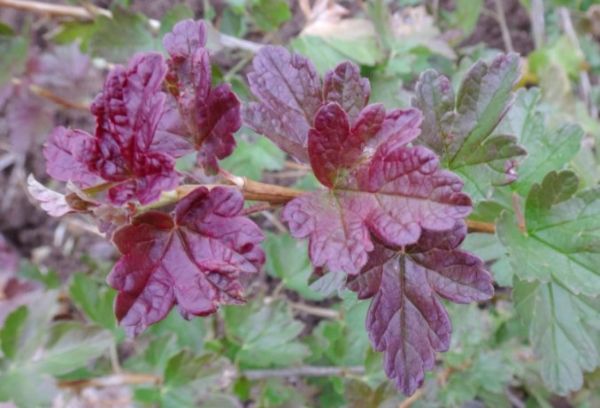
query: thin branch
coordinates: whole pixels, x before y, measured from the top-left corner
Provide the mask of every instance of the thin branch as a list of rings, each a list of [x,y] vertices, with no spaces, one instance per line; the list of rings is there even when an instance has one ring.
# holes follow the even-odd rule
[[[109,18],[113,16],[111,11],[97,7],[92,10],[85,7],[52,4],[37,1],[15,0],[0,0],[0,7],[12,8],[23,11],[32,12],[52,17],[68,17],[87,21],[92,20],[98,15],[102,15]],[[264,45],[257,43],[227,35],[222,33],[218,33],[220,44],[227,48],[237,48],[246,50],[255,53]],[[160,28],[160,21],[149,18],[148,22],[151,28],[156,31]]]
[[[531,20],[532,31],[535,47],[536,49],[540,49],[544,45],[545,39],[545,28],[544,7],[543,0],[531,0],[530,20]]]
[[[0,0],[0,7],[4,7],[51,16],[52,17],[70,17],[78,19],[89,20],[93,19],[94,15],[89,12],[86,8],[82,7],[47,3],[35,1],[13,0]],[[110,11],[98,8],[97,12],[108,17],[112,17]]]
[[[598,108],[592,100],[591,93],[591,82],[588,73],[583,70],[580,73],[580,82],[581,96],[585,103],[589,113],[592,118],[596,118],[598,115]],[[568,8],[560,7],[558,11],[562,24],[563,30],[571,43],[575,47],[581,52],[581,46],[573,25]]]
[[[101,388],[126,385],[158,384],[162,383],[162,378],[153,374],[131,373],[121,373],[107,376],[81,380],[72,380],[60,381],[58,384],[60,388],[66,388],[81,389],[94,387]]]
[[[289,302],[290,307],[295,310],[300,312],[319,317],[335,320],[339,320],[341,317],[341,315],[338,311],[331,309],[314,306],[309,305],[301,303]]]
[[[319,377],[328,376],[347,377],[355,375],[362,375],[365,371],[363,366],[334,367],[328,366],[300,366],[280,369],[268,369],[246,370],[235,373],[237,377],[245,377],[250,380],[258,380],[272,378],[282,378],[299,376],[304,377]],[[133,373],[121,373],[107,376],[81,380],[72,380],[58,381],[59,388],[81,389],[94,387],[99,388],[103,388],[126,385],[161,384],[164,378],[153,374]]]
[[[404,400],[399,404],[398,408],[409,408],[418,400],[423,396],[424,396],[424,392],[422,388],[420,388],[412,395]]]
[[[496,232],[496,228],[495,224],[486,222],[471,220],[466,220],[467,227],[469,232],[473,232],[484,233],[494,234]]]
[[[270,203],[260,203],[248,207],[243,210],[243,215],[247,215],[246,216],[258,213],[272,209],[272,207]]]
[[[47,99],[52,102],[56,104],[65,108],[78,110],[85,111],[89,111],[89,105],[85,103],[76,102],[72,102],[61,97],[57,95],[52,91],[34,84],[28,84],[27,89],[32,93],[43,98]],[[23,81],[17,78],[12,78],[11,83],[18,86],[23,85]]]
[[[507,24],[502,2],[504,0],[494,0],[495,4],[497,19],[501,29],[502,37],[505,47],[508,52],[514,52],[511,36],[510,38],[510,32]]]
[[[322,377],[327,376],[346,377],[364,374],[365,370],[363,366],[336,367],[316,366],[301,366],[296,367],[277,369],[247,370],[242,372],[243,376],[251,380],[256,380],[276,377],[281,378],[298,376],[307,377]]]

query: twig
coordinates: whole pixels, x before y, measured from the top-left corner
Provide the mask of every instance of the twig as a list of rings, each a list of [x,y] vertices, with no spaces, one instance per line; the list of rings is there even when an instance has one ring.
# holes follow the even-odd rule
[[[0,0],[0,7],[4,7],[47,15],[53,17],[69,17],[84,20],[93,20],[97,14],[112,18],[112,11],[96,7],[92,11],[84,7],[52,4],[36,1],[14,0]],[[237,48],[247,50],[255,54],[259,49],[263,47],[263,44],[257,43],[227,35],[219,32],[219,43],[228,48]],[[160,21],[149,18],[148,22],[151,28],[156,31],[160,28]]]
[[[421,398],[424,394],[424,392],[422,388],[420,388],[412,395],[408,398],[404,400],[399,404],[398,408],[407,408],[411,407],[413,403],[414,403]]]
[[[532,31],[535,47],[536,49],[540,49],[544,45],[545,39],[545,30],[544,7],[543,0],[531,0],[530,20],[531,20]]]
[[[510,38],[510,32],[506,20],[502,2],[504,0],[494,0],[495,4],[497,19],[500,26],[503,40],[505,47],[508,52],[514,52],[511,36]]]
[[[329,376],[346,377],[354,375],[362,375],[365,371],[363,366],[337,367],[315,366],[300,366],[291,368],[275,369],[247,370],[242,372],[242,375],[250,380],[256,380],[276,377],[281,378],[298,376],[309,377],[318,377]]]
[[[301,312],[311,315],[325,318],[334,320],[338,320],[341,318],[341,314],[338,311],[331,309],[314,306],[303,304],[304,303],[289,302],[290,307],[295,310]]]
[[[484,233],[494,234],[496,232],[496,228],[495,224],[491,223],[471,220],[466,220],[467,227],[469,232],[473,232]]]
[[[261,212],[266,211],[272,208],[271,204],[269,203],[260,203],[248,207],[243,210],[243,215],[247,216],[253,214]]]
[[[32,93],[43,98],[47,99],[52,102],[65,108],[78,110],[85,111],[89,111],[89,105],[85,103],[72,102],[61,97],[52,92],[52,91],[34,84],[28,84],[27,89]],[[24,84],[21,80],[17,78],[12,78],[11,82],[15,85],[19,86]]]
[[[68,388],[81,389],[94,387],[103,388],[124,385],[158,384],[162,383],[162,378],[159,376],[151,374],[131,373],[121,373],[107,376],[81,380],[73,380],[61,381],[57,384],[62,388]]]
[[[246,370],[240,371],[236,373],[236,377],[245,377],[250,380],[258,380],[270,378],[282,378],[298,376],[307,377],[314,377],[331,376],[346,377],[356,375],[362,375],[365,371],[363,366],[334,367],[328,366],[301,366],[279,369],[268,369]],[[121,373],[103,377],[99,377],[81,380],[71,380],[59,381],[58,385],[61,388],[81,389],[94,387],[103,388],[126,385],[161,384],[164,378],[153,374],[133,373]]]
[[[119,359],[117,344],[113,341],[109,349],[111,366],[114,373],[118,374],[122,373],[122,368]]]
[[[596,118],[598,115],[598,108],[593,102],[591,96],[591,84],[589,76],[586,71],[582,70],[580,73],[580,82],[581,96],[585,103],[589,113],[592,118]],[[558,11],[562,24],[565,33],[574,47],[581,51],[581,46],[571,20],[570,14],[568,9],[564,7],[560,7]]]
[[[272,213],[270,212],[266,212],[262,214],[280,233],[287,233],[288,231],[284,224]]]
[[[56,4],[52,4],[35,1],[11,0],[0,0],[0,7],[4,7],[47,15],[54,17],[69,17],[87,20],[93,19],[94,16],[85,7],[80,7]],[[112,18],[110,11],[98,8],[98,13]]]

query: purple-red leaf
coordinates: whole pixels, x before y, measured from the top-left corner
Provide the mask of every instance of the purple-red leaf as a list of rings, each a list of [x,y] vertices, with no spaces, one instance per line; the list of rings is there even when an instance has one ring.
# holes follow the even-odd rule
[[[183,125],[188,131],[184,137],[189,139],[194,149],[198,151],[198,162],[208,170],[214,172],[218,170],[217,159],[222,159],[230,155],[235,147],[235,140],[233,135],[241,126],[240,102],[227,84],[222,84],[214,88],[211,87],[211,68],[208,50],[204,48],[206,40],[206,30],[203,22],[195,22],[191,20],[185,20],[176,24],[171,32],[164,37],[163,44],[171,57],[168,62],[169,66],[169,73],[167,77],[167,88],[176,100]]]
[[[243,302],[241,275],[257,273],[264,261],[264,254],[258,245],[263,239],[263,233],[252,221],[241,215],[243,207],[243,196],[236,189],[220,187],[209,190],[204,187],[199,187],[178,203],[172,215],[159,212],[147,212],[134,219],[132,224],[117,230],[113,240],[123,255],[108,277],[109,284],[119,291],[115,306],[116,316],[130,335],[140,334],[147,326],[163,319],[176,303],[183,317],[202,316],[215,312],[219,304],[235,304]]]
[[[73,211],[67,202],[64,194],[59,193],[44,186],[36,180],[34,176],[31,174],[27,177],[28,190],[32,197],[39,202],[41,208],[49,215],[55,217],[59,217],[64,215]]]
[[[82,131],[57,128],[51,134],[44,149],[48,173],[56,179],[64,181],[72,180],[78,187],[88,187],[103,180],[112,184],[107,193],[109,200],[118,205],[133,199],[145,204],[157,199],[162,191],[172,189],[177,185],[179,178],[174,168],[174,160],[168,151],[155,150],[155,138],[159,123],[163,115],[166,96],[161,90],[166,71],[166,65],[160,53],[137,54],[126,67],[118,66],[107,77],[103,90],[94,100],[92,111],[97,120],[95,136]]]
[[[101,179],[98,175],[91,171],[88,165],[90,158],[90,153],[94,151],[95,147],[95,142],[94,137],[84,131],[68,129],[63,127],[57,127],[50,134],[44,148],[44,156],[46,160],[46,170],[49,175],[55,179],[61,181],[72,181],[82,187],[88,187],[98,183]]]
[[[289,223],[292,235],[298,238],[309,238],[310,255],[314,265],[353,274],[358,273],[365,264],[373,245],[370,235],[374,234],[382,243],[392,246],[404,246],[416,243],[423,228],[438,231],[451,229],[457,221],[467,216],[472,208],[469,197],[461,192],[463,184],[457,176],[439,168],[437,156],[427,148],[405,146],[418,134],[421,115],[415,109],[386,113],[380,105],[369,105],[359,114],[352,128],[346,114],[337,103],[331,103],[322,107],[316,115],[315,126],[310,133],[308,150],[315,175],[330,191],[302,196],[290,202],[283,211],[283,219]]]
[[[337,102],[348,114],[353,120],[367,104],[370,94],[370,85],[368,79],[360,77],[360,70],[358,66],[348,61],[341,63],[333,70],[326,73],[323,85],[323,90],[324,100],[328,102]]]
[[[478,257],[456,249],[466,235],[466,227],[460,222],[450,231],[441,233],[425,230],[416,244],[407,248],[405,252],[399,252],[380,246],[376,247],[368,263],[358,276],[349,278],[348,287],[358,293],[359,298],[374,297],[368,313],[366,325],[375,350],[384,352],[384,368],[387,375],[396,381],[397,387],[409,396],[423,383],[425,371],[434,367],[435,352],[447,350],[450,342],[451,322],[438,296],[460,303],[490,299],[493,294],[492,278]]]
[[[257,132],[267,136],[282,149],[299,160],[307,162],[308,158],[306,148],[309,129],[312,127],[313,119],[322,102],[322,90],[321,81],[312,63],[307,59],[299,55],[289,53],[284,47],[268,46],[262,48],[253,60],[253,71],[248,76],[251,91],[258,98],[258,102],[249,104],[244,111],[245,122]]]

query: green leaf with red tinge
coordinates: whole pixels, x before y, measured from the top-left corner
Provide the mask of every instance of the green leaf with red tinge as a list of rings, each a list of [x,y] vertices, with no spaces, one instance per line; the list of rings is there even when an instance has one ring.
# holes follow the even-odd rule
[[[506,114],[513,101],[512,89],[520,76],[519,57],[515,54],[502,54],[489,63],[477,62],[467,73],[455,97],[450,81],[445,77],[432,70],[427,71],[422,74],[416,86],[416,95],[412,103],[425,113],[422,137],[417,141],[435,150],[441,156],[444,165],[464,176],[468,184],[467,191],[476,192],[481,199],[486,196],[485,190],[494,184],[504,184],[515,180],[515,158],[526,153],[525,149],[517,144],[519,135],[497,134],[495,129]]]

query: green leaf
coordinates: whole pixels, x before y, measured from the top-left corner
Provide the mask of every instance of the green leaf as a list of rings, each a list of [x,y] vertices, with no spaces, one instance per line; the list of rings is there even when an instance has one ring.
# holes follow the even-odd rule
[[[150,327],[147,331],[148,335],[154,337],[169,335],[175,335],[177,345],[180,349],[185,347],[195,352],[199,352],[203,350],[204,343],[204,339],[206,332],[206,319],[199,319],[185,320],[177,310],[172,310],[166,318]]]
[[[134,54],[138,52],[160,49],[158,41],[154,38],[149,30],[149,24],[147,19],[144,15],[127,11],[121,8],[115,8],[113,11],[113,17],[98,16],[94,24],[96,28],[89,40],[89,53],[95,56],[102,57],[111,62],[122,62],[126,61]]]
[[[266,270],[269,275],[280,279],[286,288],[298,292],[304,299],[311,300],[320,300],[325,297],[318,292],[310,289],[308,282],[313,270],[313,268],[308,257],[306,242],[300,241],[293,238],[288,234],[277,234],[267,233],[267,238],[263,244],[267,259]]]
[[[175,24],[180,21],[186,19],[194,19],[194,13],[187,4],[177,4],[166,11],[161,20],[159,35],[159,38],[162,38],[166,33],[170,32]]]
[[[60,285],[60,278],[57,273],[53,270],[47,270],[43,272],[40,268],[32,263],[28,262],[21,267],[19,273],[23,278],[37,281],[43,284],[46,288],[51,289],[57,289]]]
[[[12,359],[15,357],[18,348],[24,325],[28,315],[28,310],[26,306],[21,306],[8,315],[0,332],[0,341],[1,349],[5,357]]]
[[[517,280],[513,294],[517,309],[529,325],[530,340],[541,363],[540,369],[543,381],[551,390],[561,395],[566,395],[581,388],[583,384],[582,371],[591,371],[600,365],[600,298],[592,298],[571,293],[561,285],[553,282],[547,283],[529,283]]]
[[[294,51],[305,56],[311,60],[315,66],[318,72],[322,75],[327,71],[332,69],[341,62],[350,58],[326,43],[325,40],[320,37],[309,35],[302,35],[291,40],[290,45]]]
[[[0,54],[2,57],[0,60],[0,87],[4,86],[14,76],[20,74],[24,68],[28,50],[29,43],[25,38],[18,36],[0,35]]]
[[[457,0],[454,15],[458,27],[462,29],[464,38],[468,37],[474,30],[480,15],[483,4],[483,0]]]
[[[259,28],[264,31],[274,31],[283,23],[289,20],[292,16],[289,6],[288,1],[284,0],[252,0],[251,6],[249,11],[252,18]]]
[[[295,320],[286,304],[282,302],[275,302],[268,304],[261,302],[255,302],[244,307],[223,307],[227,337],[240,345],[236,358],[241,366],[248,367],[286,366],[301,361],[309,352],[306,346],[298,341],[297,337],[303,329],[303,324]]]
[[[0,372],[0,401],[10,401],[14,403],[19,407],[48,407],[52,406],[52,402],[58,391],[54,381],[50,376],[44,375],[32,370],[26,369],[18,369],[16,370],[8,370],[4,372]]]
[[[219,377],[223,369],[222,360],[218,356],[211,354],[207,354],[198,356],[188,350],[184,349],[170,358],[165,369],[164,376],[165,385],[170,388],[179,387],[201,379],[210,383]]]
[[[465,182],[465,189],[476,199],[484,199],[490,197],[490,191],[494,185],[511,182],[515,158],[526,153],[525,149],[518,144],[516,135],[495,132],[498,125],[505,116],[513,100],[512,88],[520,76],[519,57],[515,54],[502,54],[487,64],[482,61],[477,62],[467,73],[455,98],[451,82],[444,76],[432,70],[425,71],[418,80],[412,105],[425,112],[422,135],[419,142],[431,148],[441,155],[445,166],[460,174]]]
[[[44,349],[36,356],[36,360],[32,363],[37,371],[54,375],[62,375],[81,367],[87,364],[87,362],[100,356],[110,347],[113,342],[112,335],[107,331],[94,327],[86,327],[74,322],[55,323],[52,327],[49,334],[50,338]]]
[[[197,355],[185,348],[170,358],[164,372],[164,383],[159,389],[159,394],[147,389],[140,397],[144,399],[153,399],[160,395],[160,407],[190,407],[194,406],[203,407],[231,407],[231,398],[218,393],[223,387],[223,381],[229,378],[234,369],[225,359],[213,354]]]
[[[87,317],[92,321],[109,330],[117,330],[116,320],[113,313],[113,304],[115,295],[115,291],[103,284],[98,283],[88,276],[82,273],[78,273],[74,275],[70,288],[70,296],[78,307],[80,307]]]
[[[368,336],[364,328],[364,324],[369,304],[363,301],[358,301],[353,293],[346,291],[344,295],[344,300],[341,304],[340,312],[344,319],[338,320],[324,320],[319,323],[308,340],[313,357],[320,365],[353,366],[364,364],[368,350],[370,349]]]
[[[457,117],[453,124],[452,131],[453,137],[450,151],[453,155],[449,161],[458,165],[466,163],[476,147],[484,142],[491,134],[507,111],[513,99],[512,89],[520,76],[519,56],[515,54],[506,54],[498,57],[489,64],[479,61],[469,70],[460,87],[457,95],[456,104]]]
[[[527,157],[519,168],[519,177],[514,186],[515,190],[524,195],[534,183],[539,182],[549,171],[562,169],[577,153],[579,150],[583,133],[582,129],[576,125],[565,125],[555,131],[549,131],[544,128],[541,117],[536,115],[529,123],[527,129],[523,134],[521,141],[529,153]]]
[[[285,153],[269,140],[265,137],[261,137],[251,143],[244,140],[238,140],[238,144],[233,154],[220,162],[221,166],[235,174],[244,174],[245,176],[256,180],[261,179],[264,170],[273,171],[282,169],[285,158]]]
[[[526,231],[521,232],[512,216],[506,212],[501,218],[498,224],[499,237],[507,248],[510,256],[510,261],[517,276],[525,280],[534,280],[545,283],[556,282],[575,294],[580,293],[591,296],[600,295],[600,272],[598,268],[600,261],[600,189],[587,190],[572,196],[574,189],[574,174],[567,171],[549,173],[541,184],[534,185],[526,201]]]

